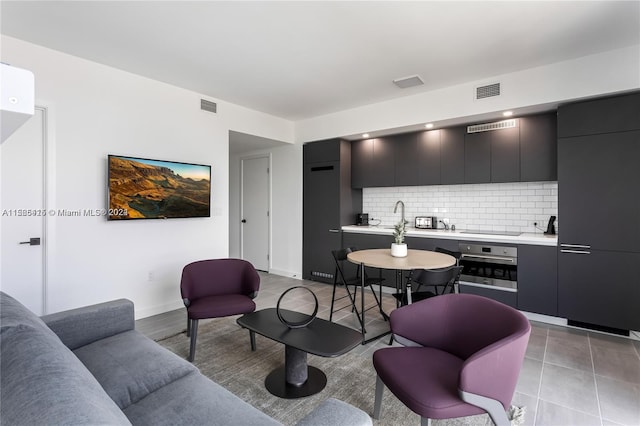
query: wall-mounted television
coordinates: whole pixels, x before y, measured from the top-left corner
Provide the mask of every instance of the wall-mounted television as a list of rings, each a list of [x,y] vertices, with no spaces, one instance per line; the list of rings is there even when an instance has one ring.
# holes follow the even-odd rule
[[[108,155],[108,220],[144,219],[158,219],[204,217],[210,217],[211,173],[211,166],[113,155]]]

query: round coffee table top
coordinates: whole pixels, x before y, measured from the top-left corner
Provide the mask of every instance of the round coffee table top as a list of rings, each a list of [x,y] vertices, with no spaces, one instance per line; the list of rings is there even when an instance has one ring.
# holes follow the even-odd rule
[[[446,254],[432,251],[409,249],[406,257],[393,257],[389,248],[384,249],[374,249],[360,250],[349,253],[347,257],[350,262],[359,264],[363,264],[368,267],[387,269],[403,270],[426,269],[436,269],[443,268],[455,265],[456,261],[454,257]]]

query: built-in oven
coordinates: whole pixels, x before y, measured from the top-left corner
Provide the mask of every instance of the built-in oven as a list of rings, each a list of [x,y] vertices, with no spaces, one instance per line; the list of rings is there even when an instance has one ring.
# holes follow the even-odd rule
[[[460,264],[463,268],[459,282],[463,286],[482,287],[494,290],[502,290],[512,292],[517,292],[517,247],[490,245],[459,243],[459,250],[461,253]]]

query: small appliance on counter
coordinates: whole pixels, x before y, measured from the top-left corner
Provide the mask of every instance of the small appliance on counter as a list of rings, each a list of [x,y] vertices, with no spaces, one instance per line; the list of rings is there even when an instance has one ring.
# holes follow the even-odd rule
[[[369,224],[369,217],[368,213],[360,213],[356,214],[356,225],[359,226],[368,226]]]
[[[418,216],[416,217],[415,218],[415,228],[418,229],[437,229],[437,226],[438,222],[437,217],[433,216]]]

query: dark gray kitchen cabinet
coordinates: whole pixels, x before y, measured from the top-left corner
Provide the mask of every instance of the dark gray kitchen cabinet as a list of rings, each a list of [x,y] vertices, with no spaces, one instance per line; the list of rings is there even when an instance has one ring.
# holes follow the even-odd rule
[[[378,138],[355,141],[351,142],[352,156],[352,184],[353,188],[395,186],[395,163],[394,142],[392,137],[387,138]]]
[[[446,249],[453,251],[459,251],[459,244],[458,240],[446,239],[427,238],[415,237],[407,237],[405,240],[407,244],[409,249],[428,250],[434,251],[438,247]]]
[[[559,313],[571,321],[627,330],[640,328],[638,305],[640,298],[640,284],[634,266],[640,262],[640,198],[637,194],[640,178],[640,130],[632,130],[640,127],[640,99],[637,94],[595,100],[562,106],[558,112],[558,201],[560,226],[558,263]]]
[[[362,191],[351,189],[351,146],[349,142],[337,139],[304,144],[303,152],[303,278],[306,279],[332,283],[335,266],[331,251],[342,248],[341,226],[355,223],[355,214],[360,211],[362,204]],[[324,160],[337,157],[340,161],[315,161],[316,159]]]
[[[465,183],[487,183],[491,182],[491,132],[479,132],[465,135],[465,149],[464,160]]]
[[[351,141],[351,184],[353,188],[362,188],[370,186],[372,165],[373,161],[373,139],[366,139],[364,140]]]
[[[490,181],[496,183],[520,181],[520,140],[519,127],[515,127],[485,132],[491,134],[491,170]]]
[[[564,138],[558,139],[558,198],[559,218],[562,223],[559,235],[561,243],[587,245],[593,249],[640,252],[640,198],[639,194],[640,174],[640,131],[627,131],[623,132]]]
[[[596,99],[563,105],[558,108],[558,138],[607,133],[640,130],[640,91],[629,94]]]
[[[557,181],[557,127],[556,112],[552,113],[535,115],[531,116],[523,117],[519,119],[520,134],[520,181],[526,182],[549,181]]]
[[[558,257],[557,247],[528,245],[518,245],[518,279],[517,308],[524,311],[554,316],[558,315]]]
[[[414,133],[398,134],[393,137],[393,144],[395,167],[395,173],[394,186],[408,186],[420,184],[419,177],[424,166],[419,155],[420,149],[418,143],[419,143],[418,134]]]
[[[565,249],[560,249],[558,275],[560,284],[558,298],[559,315],[572,321],[625,330],[640,330],[640,316],[638,305],[640,298],[640,282],[634,266],[640,264],[640,253],[588,250]]]
[[[375,187],[394,186],[395,184],[395,138],[391,137],[385,137],[373,139],[373,159],[370,174],[371,182],[369,186]]]
[[[417,134],[417,156],[414,152],[414,158],[416,158],[419,164],[417,185],[435,185],[441,183],[441,130],[424,131]]]
[[[455,184],[461,184],[465,182],[465,139],[466,127],[456,127],[454,128],[440,129],[440,183],[444,185]]]

